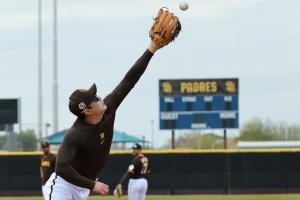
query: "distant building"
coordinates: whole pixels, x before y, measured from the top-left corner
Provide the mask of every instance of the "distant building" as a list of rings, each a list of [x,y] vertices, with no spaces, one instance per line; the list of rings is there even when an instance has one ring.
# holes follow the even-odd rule
[[[239,141],[237,144],[237,148],[240,149],[277,149],[294,148],[300,148],[300,141]]]

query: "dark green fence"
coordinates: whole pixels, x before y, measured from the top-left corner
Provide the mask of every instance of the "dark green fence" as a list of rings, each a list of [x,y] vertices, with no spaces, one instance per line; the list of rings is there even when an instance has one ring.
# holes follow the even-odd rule
[[[148,178],[148,194],[213,194],[278,193],[300,193],[300,150],[249,150],[239,151],[235,150],[229,151],[170,151],[143,151],[149,160],[149,167],[151,172]],[[39,172],[39,158],[41,153],[18,154],[16,153],[2,153],[0,156],[0,196],[11,195],[40,195],[41,182]],[[110,194],[126,171],[133,157],[130,152],[115,152],[111,153],[107,163],[98,176],[100,181],[110,185]],[[126,195],[127,183],[123,186]]]

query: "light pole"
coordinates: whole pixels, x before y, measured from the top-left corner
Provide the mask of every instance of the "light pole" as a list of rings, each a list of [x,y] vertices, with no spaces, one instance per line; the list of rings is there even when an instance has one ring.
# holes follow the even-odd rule
[[[38,55],[38,130],[39,140],[41,140],[42,134],[42,59],[41,36],[41,25],[42,27],[41,18],[41,0],[39,0],[39,15],[38,13],[39,18],[38,22],[39,26],[38,31],[39,38]],[[40,149],[39,145],[38,148]]]
[[[48,127],[50,127],[50,124],[48,123],[46,123],[46,139],[48,136]]]
[[[57,39],[56,24],[57,20],[56,19],[57,15],[56,4],[56,0],[54,0],[54,8],[53,12],[54,16],[54,23],[53,42],[53,131],[55,134],[58,130],[58,89],[57,72]]]
[[[154,149],[154,127],[153,129],[154,120],[151,120],[151,126],[152,140],[152,149]]]

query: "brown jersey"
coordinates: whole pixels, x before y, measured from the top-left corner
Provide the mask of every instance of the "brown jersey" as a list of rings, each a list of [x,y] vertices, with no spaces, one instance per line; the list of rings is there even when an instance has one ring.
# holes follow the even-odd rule
[[[45,155],[41,156],[40,161],[40,167],[42,167],[43,177],[42,182],[43,186],[48,180],[53,172],[55,172],[56,156],[54,154],[50,153],[47,157]]]
[[[56,174],[60,176],[68,182],[80,187],[87,188],[91,190],[94,188],[96,178],[105,164],[108,158],[113,136],[114,123],[116,110],[123,100],[138,81],[139,79],[146,69],[149,62],[153,55],[148,49],[129,70],[123,79],[115,89],[108,95],[104,99],[105,104],[107,105],[107,109],[103,117],[102,121],[97,124],[88,124],[78,118],[67,132],[61,145],[58,151],[56,170]]]
[[[127,172],[131,173],[132,174],[131,177],[133,179],[143,178],[147,178],[150,172],[148,158],[143,155],[139,155],[132,160],[131,164],[128,168]]]

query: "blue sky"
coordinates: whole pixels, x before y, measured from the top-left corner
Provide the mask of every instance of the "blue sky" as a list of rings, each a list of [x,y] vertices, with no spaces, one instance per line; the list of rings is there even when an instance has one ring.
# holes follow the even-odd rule
[[[85,0],[66,0],[57,2],[58,75],[59,130],[68,129],[76,118],[68,111],[68,97],[76,88],[88,88],[95,82],[98,87],[98,95],[104,97],[117,85],[127,71],[150,44],[148,33],[153,21],[151,17],[156,15],[159,7],[167,7],[178,16],[182,24],[183,30],[175,42],[157,52],[151,61],[148,69],[135,87],[119,108],[114,129],[139,137],[145,136],[151,142],[151,120],[154,120],[154,141],[156,147],[161,146],[171,135],[171,131],[159,131],[159,122],[158,79],[239,78],[239,116],[240,126],[254,116],[275,121],[284,121],[290,124],[299,123],[300,95],[299,91],[300,59],[300,0],[193,0],[187,1],[191,7],[186,11],[181,11],[178,6],[181,1],[167,0],[153,0],[149,1],[131,0],[124,1],[118,0],[109,1]],[[22,98],[22,128],[36,128],[38,117],[38,1],[9,0],[0,2],[0,59],[1,73],[0,86],[1,90],[0,98]],[[42,1],[42,54],[43,122],[52,124],[53,30],[53,1]],[[238,135],[238,130],[228,130],[230,136]],[[222,130],[213,130],[218,134],[222,134]],[[185,131],[176,131],[177,136]],[[52,126],[48,132],[52,134]]]

